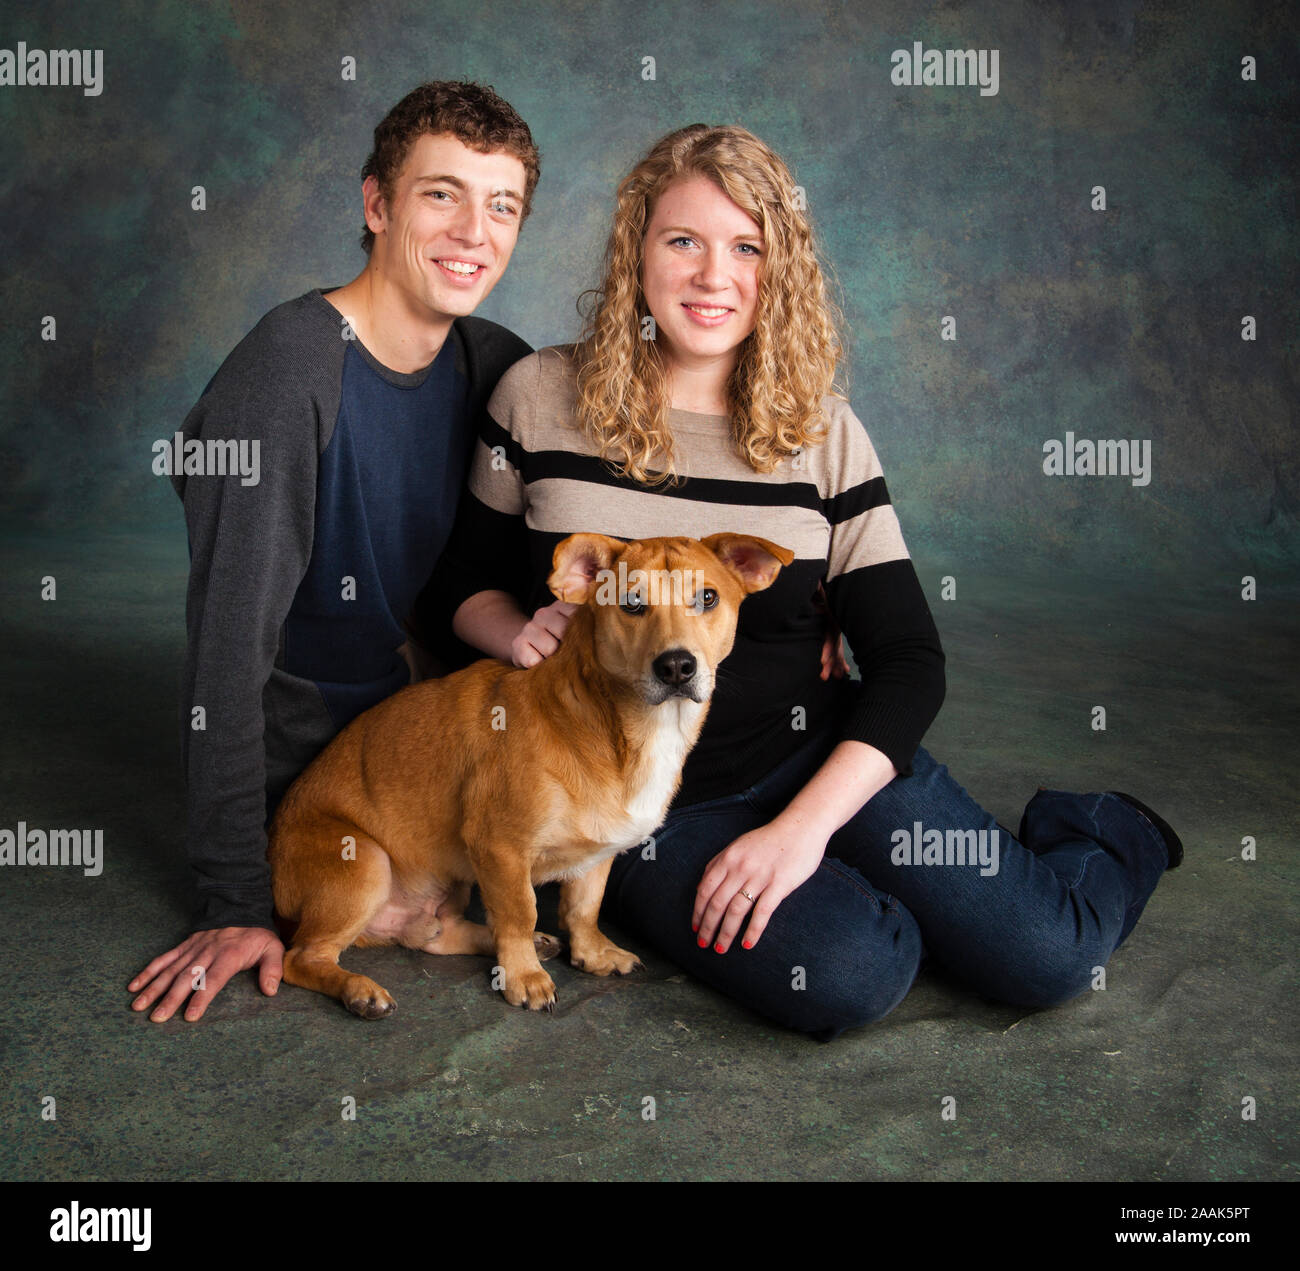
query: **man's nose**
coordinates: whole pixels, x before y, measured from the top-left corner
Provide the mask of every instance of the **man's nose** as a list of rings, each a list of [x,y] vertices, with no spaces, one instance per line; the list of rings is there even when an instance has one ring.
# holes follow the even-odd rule
[[[466,242],[479,243],[485,240],[486,215],[483,208],[473,201],[465,200],[453,225],[453,235]]]

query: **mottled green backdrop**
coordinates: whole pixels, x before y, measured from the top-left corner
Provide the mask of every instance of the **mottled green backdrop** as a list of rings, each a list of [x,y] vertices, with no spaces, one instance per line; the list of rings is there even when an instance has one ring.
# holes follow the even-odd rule
[[[887,4],[513,3],[51,3],[4,6],[0,46],[103,49],[104,91],[93,98],[74,88],[0,86],[4,275],[0,290],[0,495],[7,526],[101,534],[125,527],[182,535],[180,508],[165,479],[150,474],[151,442],[172,432],[223,357],[266,309],[313,286],[342,284],[361,268],[358,173],[375,123],[399,96],[426,78],[468,78],[490,83],[526,117],[544,154],[538,198],[507,275],[481,311],[539,345],[573,338],[577,294],[592,283],[617,180],[659,134],[692,121],[741,123],[774,145],[803,185],[849,321],[851,400],[877,444],[912,552],[943,571],[978,562],[1182,574],[1194,581],[1293,571],[1297,562],[1296,11],[1292,4],[891,3]],[[1044,476],[1042,444],[1071,430],[1080,437],[1151,441],[1152,482]],[[889,54],[918,40],[928,48],[998,49],[1000,88],[894,86]],[[207,211],[190,210],[193,186],[207,188]],[[1241,339],[1242,316],[1256,318],[1258,339]],[[1107,210],[1091,210],[1093,187],[1105,186]],[[955,318],[957,340],[939,338],[943,317]],[[40,338],[45,316],[57,319],[57,340]],[[1256,58],[1257,79],[1242,79],[1242,57]],[[342,79],[343,58],[356,58],[356,82]]]

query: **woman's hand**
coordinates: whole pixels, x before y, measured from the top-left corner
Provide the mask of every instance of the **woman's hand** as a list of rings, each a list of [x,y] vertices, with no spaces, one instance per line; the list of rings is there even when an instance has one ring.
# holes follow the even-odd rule
[[[779,819],[739,837],[711,861],[703,874],[697,893],[692,922],[700,947],[714,946],[716,952],[726,953],[746,916],[750,916],[743,947],[750,948],[757,944],[773,912],[784,899],[815,872],[825,854],[827,839],[789,825]]]
[[[578,604],[556,600],[550,605],[540,608],[512,641],[511,654],[514,665],[523,668],[532,667],[557,650],[564,632],[572,615],[578,608]]]
[[[844,655],[843,648],[842,631],[831,612],[823,585],[819,580],[814,607],[824,615],[825,631],[821,654],[820,678],[824,681],[832,677],[840,679],[850,674],[851,669]]]

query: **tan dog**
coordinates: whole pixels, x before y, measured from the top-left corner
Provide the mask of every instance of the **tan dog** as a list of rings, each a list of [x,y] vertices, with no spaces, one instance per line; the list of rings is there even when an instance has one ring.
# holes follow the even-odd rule
[[[747,594],[768,587],[794,554],[761,538],[723,532],[705,539],[663,538],[627,543],[598,534],[575,534],[556,546],[548,585],[557,598],[578,603],[557,652],[526,671],[490,658],[442,679],[411,685],[359,716],[340,733],[290,788],[271,823],[269,854],[277,911],[299,925],[284,960],[284,981],[337,997],[355,1014],[376,1019],[394,1010],[394,999],[372,979],[340,968],[337,957],[347,947],[397,943],[431,953],[497,955],[507,1001],[533,1009],[553,1009],[556,987],[538,959],[559,952],[558,941],[536,932],[535,884],[562,879],[558,921],[569,934],[572,965],[598,975],[625,974],[639,965],[634,955],[610,943],[595,925],[613,855],[643,840],[660,825],[679,785],[683,764],[705,721],[718,665],[732,649],[739,605]],[[490,927],[463,918],[474,881],[479,885]]]

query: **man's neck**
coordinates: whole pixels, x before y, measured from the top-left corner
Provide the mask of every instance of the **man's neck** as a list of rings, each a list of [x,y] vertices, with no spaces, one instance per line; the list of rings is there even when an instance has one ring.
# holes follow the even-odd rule
[[[450,317],[431,319],[427,312],[417,312],[405,295],[387,283],[383,275],[371,262],[351,283],[325,295],[325,299],[343,315],[357,338],[381,364],[398,373],[409,374],[423,369],[437,357],[450,332],[452,321]]]

